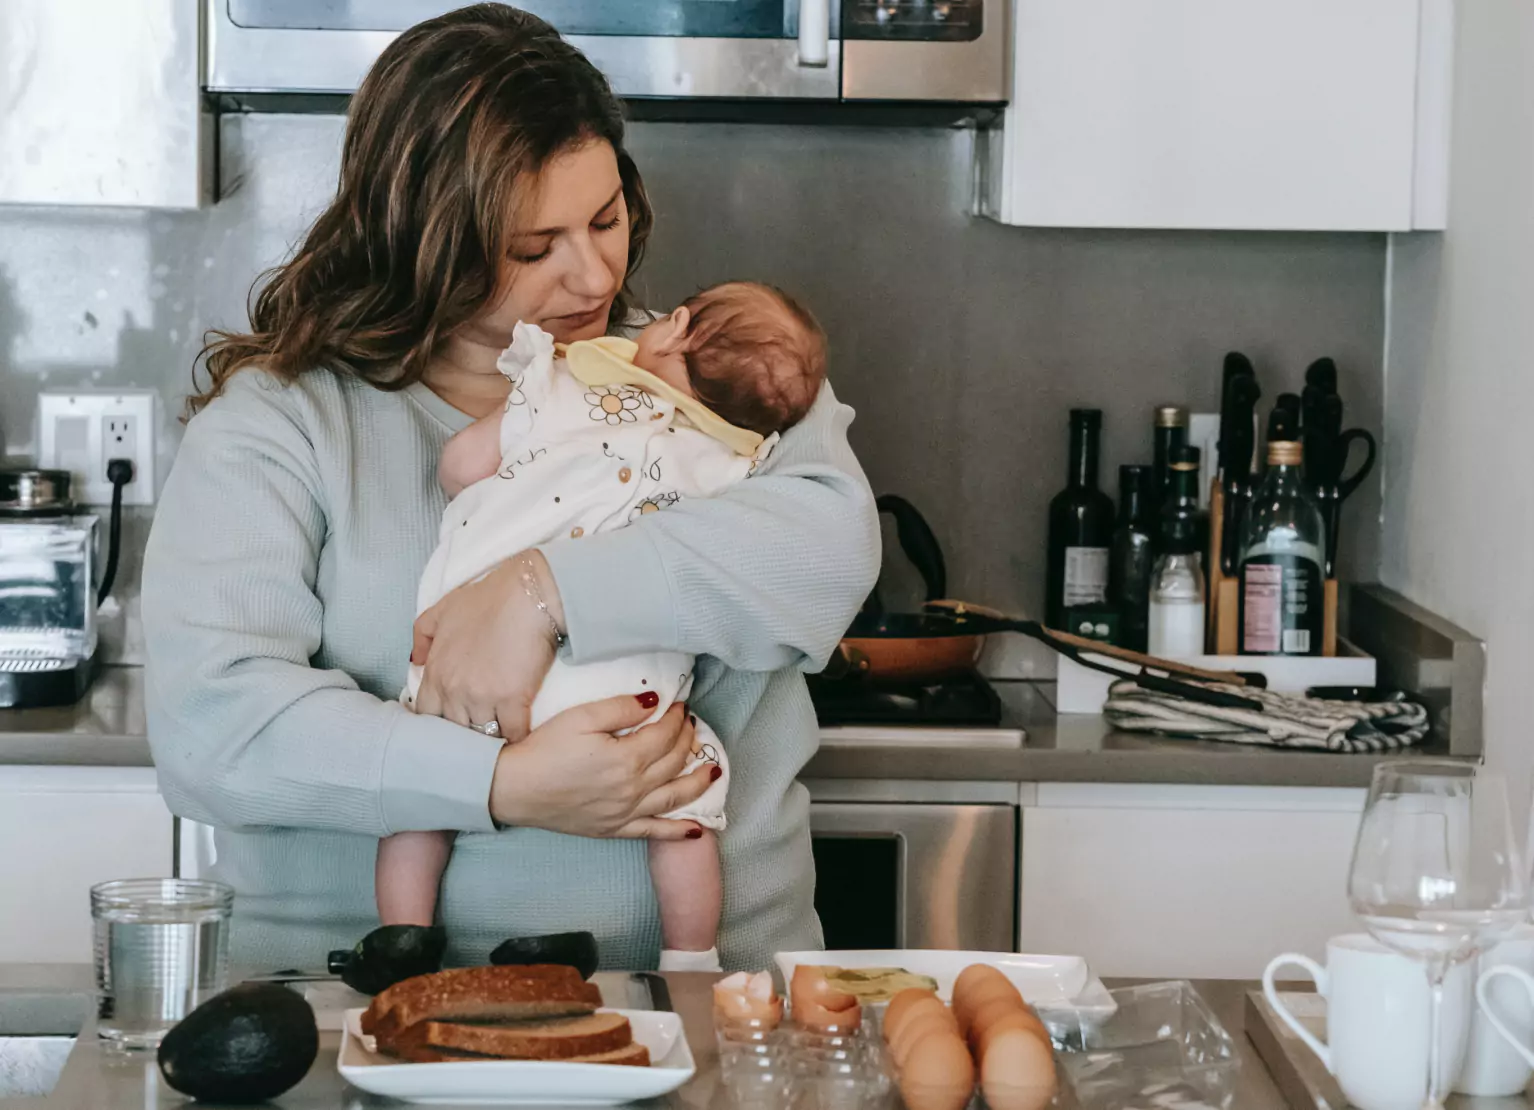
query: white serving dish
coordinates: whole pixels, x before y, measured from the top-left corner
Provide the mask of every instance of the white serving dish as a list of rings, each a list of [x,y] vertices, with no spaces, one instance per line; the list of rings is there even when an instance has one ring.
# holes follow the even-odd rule
[[[1376,686],[1377,661],[1344,641],[1339,641],[1336,657],[1288,657],[1203,655],[1175,660],[1205,669],[1257,672],[1267,676],[1270,689],[1276,692],[1299,693],[1312,686]],[[1058,659],[1057,709],[1059,713],[1100,713],[1107,697],[1109,687],[1116,679],[1108,674],[1082,666],[1064,655]],[[1108,664],[1123,667],[1128,665],[1112,659],[1092,656]]]
[[[987,964],[997,968],[1016,986],[1026,1002],[1043,1016],[1050,1012],[1069,1011],[1076,1019],[1089,1026],[1113,1016],[1117,1006],[1100,979],[1093,975],[1083,957],[975,951],[929,950],[837,950],[776,953],[775,960],[786,985],[790,981],[797,965],[852,967],[896,967],[937,980],[939,997],[950,1002],[953,985],[959,974],[972,964]]]
[[[679,1088],[695,1074],[695,1064],[676,1013],[618,1009],[631,1023],[634,1040],[649,1049],[652,1063],[648,1068],[621,1065],[508,1060],[428,1063],[403,1063],[377,1053],[373,1039],[360,1031],[361,1008],[347,1011],[338,1064],[339,1073],[356,1088],[375,1094],[416,1103],[492,1105],[611,1105],[657,1097]]]

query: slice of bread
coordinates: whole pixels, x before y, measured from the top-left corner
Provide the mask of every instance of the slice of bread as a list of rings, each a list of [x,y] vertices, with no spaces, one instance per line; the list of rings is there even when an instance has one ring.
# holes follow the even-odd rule
[[[602,1002],[599,988],[583,980],[573,968],[560,965],[530,965],[518,967],[487,966],[445,971],[404,980],[378,995],[362,1017],[362,1029],[385,1043],[403,1030],[424,1021],[486,1021],[549,1018],[593,1013]]]
[[[632,1032],[628,1020],[620,1014],[605,1012],[579,1017],[501,1025],[480,1025],[430,1021],[417,1024],[403,1031],[392,1040],[391,1050],[397,1053],[420,1047],[512,1059],[565,1059],[597,1055],[622,1049],[632,1044]]]
[[[636,1043],[608,1052],[553,1061],[535,1061],[541,1063],[583,1063],[606,1064],[648,1067],[651,1062],[648,1050],[645,1046]],[[398,1058],[411,1063],[462,1062],[509,1062],[504,1058],[488,1056],[422,1045],[402,1052]]]

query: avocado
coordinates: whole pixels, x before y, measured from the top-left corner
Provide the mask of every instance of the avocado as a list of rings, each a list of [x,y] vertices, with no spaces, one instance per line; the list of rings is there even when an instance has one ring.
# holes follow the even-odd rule
[[[491,953],[491,963],[497,965],[559,964],[575,967],[583,978],[589,978],[598,967],[599,959],[597,943],[592,933],[584,931],[571,932],[507,939]]]
[[[445,930],[440,926],[393,925],[379,927],[368,934],[351,950],[332,951],[329,958],[329,970],[341,976],[343,982],[360,993],[375,995],[400,981],[441,970],[447,939]]]
[[[243,984],[216,996],[196,1008],[166,1034],[158,1050],[158,1064],[169,1087],[199,1100],[240,1104],[258,1103],[288,1091],[305,1077],[318,1054],[319,1040],[315,1015],[308,1002],[287,987],[273,984]]]

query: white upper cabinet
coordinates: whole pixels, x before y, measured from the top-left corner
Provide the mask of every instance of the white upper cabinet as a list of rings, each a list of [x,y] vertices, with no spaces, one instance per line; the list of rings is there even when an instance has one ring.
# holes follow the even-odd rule
[[[200,4],[190,0],[0,0],[0,203],[185,209],[199,207],[208,195],[211,178],[211,117],[200,109]]]
[[[986,213],[1008,224],[1069,227],[1393,231],[1444,228],[1454,0],[1016,0],[1011,107],[987,146]]]

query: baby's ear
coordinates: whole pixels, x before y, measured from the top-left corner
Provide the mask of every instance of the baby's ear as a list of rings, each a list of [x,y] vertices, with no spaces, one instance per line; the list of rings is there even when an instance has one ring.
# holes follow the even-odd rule
[[[658,324],[661,332],[658,354],[682,353],[685,349],[691,318],[689,309],[684,305],[678,307]]]

